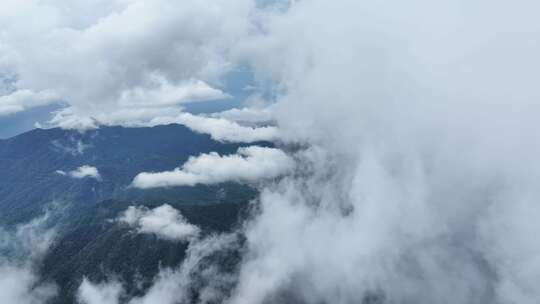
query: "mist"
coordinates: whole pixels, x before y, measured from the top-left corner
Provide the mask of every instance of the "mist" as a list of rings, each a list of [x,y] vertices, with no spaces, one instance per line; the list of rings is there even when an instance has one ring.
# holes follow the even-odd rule
[[[51,211],[47,211],[44,215],[38,217],[26,223],[22,223],[7,231],[0,226],[0,295],[3,302],[9,303],[32,304],[38,304],[45,303],[56,295],[57,290],[56,286],[53,282],[49,282],[40,277],[39,268],[39,263],[44,256],[56,237],[56,231],[51,222]]]

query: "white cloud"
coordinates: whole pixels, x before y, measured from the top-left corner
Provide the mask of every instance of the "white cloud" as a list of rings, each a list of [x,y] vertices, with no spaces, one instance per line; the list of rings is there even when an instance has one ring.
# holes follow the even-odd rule
[[[241,109],[235,108],[220,112],[216,113],[213,113],[209,116],[216,118],[222,118],[231,121],[256,124],[259,123],[266,123],[274,121],[274,115],[271,107],[260,108],[256,108],[242,108]]]
[[[123,292],[123,289],[121,284],[117,282],[109,282],[106,284],[94,284],[84,277],[83,281],[79,287],[77,293],[77,299],[79,303],[84,304],[114,304],[118,303],[118,299]]]
[[[230,96],[219,90],[211,87],[207,84],[201,81],[191,80],[183,85],[175,87],[170,85],[163,79],[159,78],[160,86],[154,89],[150,89],[138,87],[122,92],[118,100],[118,105],[114,110],[107,112],[97,112],[90,116],[78,113],[73,107],[65,108],[55,112],[53,118],[48,122],[52,125],[67,129],[76,129],[82,131],[98,128],[101,125],[120,125],[130,127],[155,125],[159,124],[176,122],[177,118],[182,112],[182,108],[177,106],[183,103],[190,102],[229,98]],[[159,121],[161,123],[153,123]]]
[[[97,168],[91,166],[85,165],[82,166],[74,170],[67,172],[61,170],[57,170],[54,172],[60,175],[69,176],[73,178],[80,179],[87,178],[93,178],[97,180],[101,180],[101,176],[98,171]]]
[[[23,89],[12,92],[6,95],[0,95],[0,116],[12,114],[23,111],[29,108],[48,104],[58,100],[56,95],[50,91],[45,91],[35,92],[28,90]]]
[[[254,4],[250,0],[186,1],[177,2],[168,0],[106,1],[101,0],[88,2],[78,1],[68,5],[58,0],[18,2],[9,0],[0,11],[0,26],[3,30],[0,39],[0,69],[13,77],[15,92],[55,92],[54,96],[67,103],[74,116],[86,121],[87,128],[91,119],[100,117],[105,122],[118,111],[142,111],[148,108],[176,108],[179,103],[227,98],[228,96],[219,89],[220,77],[228,71],[231,65],[225,55],[249,28],[248,16]],[[0,97],[11,101],[0,103],[0,113],[7,114],[37,105],[35,101],[29,102],[8,95]],[[70,116],[58,116],[53,122],[63,127],[77,126]]]
[[[164,124],[176,123],[184,125],[192,130],[196,132],[210,135],[214,140],[228,142],[239,142],[248,143],[260,141],[276,141],[280,139],[280,133],[278,128],[274,126],[255,127],[242,125],[236,122],[221,118],[217,118],[194,115],[179,111],[174,115],[164,116],[159,116],[150,120],[145,126],[152,126]],[[169,114],[174,114],[174,111],[169,111]]]
[[[182,113],[175,118],[175,121],[188,127],[196,132],[210,134],[212,138],[219,141],[238,142],[274,141],[278,140],[280,136],[278,128],[273,126],[257,127],[244,126],[222,118],[212,118],[193,115],[186,113]]]
[[[172,171],[153,173],[141,173],[136,176],[133,181],[133,186],[144,189],[159,187],[184,186],[192,186],[198,184],[216,184],[230,181],[244,183],[252,183],[264,180],[272,179],[288,173],[292,170],[294,164],[292,158],[281,150],[273,148],[268,148],[256,146],[249,146],[251,147],[239,148],[236,154],[221,156],[214,152],[207,154],[202,154],[196,157],[191,157],[183,166]]]
[[[160,238],[176,241],[188,241],[197,237],[200,231],[198,227],[187,222],[180,212],[169,205],[166,204],[149,210],[148,208],[130,206],[118,219],[119,222],[124,223],[136,229],[140,233],[147,233],[154,234]]]
[[[271,303],[290,293],[301,303],[363,303],[367,294],[379,293],[386,303],[539,303],[540,295],[533,283],[540,277],[539,246],[532,239],[538,229],[540,175],[538,130],[540,126],[539,88],[535,80],[540,77],[540,42],[529,38],[540,34],[540,23],[536,15],[540,4],[534,1],[523,1],[518,4],[501,1],[334,1],[314,0],[310,1],[291,1],[288,9],[266,13],[260,22],[261,34],[245,41],[244,55],[249,56],[257,76],[275,84],[272,92],[281,92],[274,107],[277,123],[284,137],[293,137],[319,147],[323,153],[299,156],[297,168],[310,168],[263,191],[259,214],[246,226],[247,250],[237,290],[229,303]]]
[[[201,116],[183,112],[181,108],[167,107],[147,107],[145,108],[130,108],[120,109],[114,112],[105,114],[99,114],[93,117],[81,116],[73,112],[71,108],[67,108],[56,112],[51,121],[52,125],[67,129],[74,129],[82,131],[99,128],[100,125],[122,125],[128,127],[145,127],[175,123],[184,125],[195,132],[209,134],[214,140],[226,142],[243,142],[247,143],[259,141],[276,141],[281,140],[281,135],[277,126],[262,126],[262,127],[242,125],[234,121],[223,118]]]
[[[0,264],[0,292],[2,299],[6,303],[31,304],[43,304],[47,299],[51,299],[56,293],[54,285],[40,283],[39,277],[36,272],[27,267],[18,267]]]
[[[99,128],[99,122],[95,118],[91,117],[84,116],[80,116],[74,113],[73,108],[64,108],[64,109],[54,112],[54,117],[48,122],[54,126],[59,127],[63,129],[72,129],[82,131],[90,130]]]
[[[156,88],[148,89],[147,88],[137,87],[121,93],[119,100],[120,105],[124,107],[128,107],[132,105],[151,107],[169,106],[189,102],[204,101],[229,98],[229,95],[227,95],[220,90],[211,87],[205,82],[198,80],[191,80],[179,86],[174,86],[167,82],[167,80],[160,76],[156,76],[156,82],[160,85]]]

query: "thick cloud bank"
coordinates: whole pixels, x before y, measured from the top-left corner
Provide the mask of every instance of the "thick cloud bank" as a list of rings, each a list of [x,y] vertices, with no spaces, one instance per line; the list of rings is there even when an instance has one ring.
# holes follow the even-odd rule
[[[267,17],[263,23],[264,33],[248,43],[247,53],[259,74],[274,80],[286,92],[276,101],[276,115],[280,131],[319,146],[320,153],[307,153],[301,161],[307,172],[269,187],[260,195],[261,212],[248,226],[246,232],[248,247],[233,303],[278,303],[285,299],[307,303],[388,303],[538,303],[540,293],[534,282],[540,278],[540,246],[530,238],[540,231],[536,218],[540,215],[539,167],[540,90],[534,79],[540,78],[540,39],[540,23],[535,13],[540,5],[533,1],[510,3],[503,1],[331,1],[296,1],[287,9]]]
[[[183,166],[172,171],[153,173],[141,173],[135,177],[132,184],[136,187],[144,189],[160,187],[183,186],[191,186],[199,184],[216,184],[226,182],[254,183],[259,181],[272,179],[289,172],[293,169],[294,165],[292,158],[281,150],[274,148],[268,148],[256,146],[251,146],[243,148],[239,148],[236,154],[221,156],[214,152],[207,154],[202,154],[196,157],[191,157]]]
[[[147,121],[156,117],[171,117],[181,112],[179,105],[184,103],[229,98],[227,94],[218,88],[221,76],[232,67],[224,55],[249,28],[248,15],[253,5],[250,0],[202,1],[139,0],[135,1],[78,1],[68,4],[56,0],[36,1],[25,1],[7,0],[0,10],[0,79],[8,79],[0,84],[0,115],[10,114],[35,106],[62,101],[69,107],[56,114],[52,124],[68,128],[92,128],[94,119],[104,124],[111,122],[126,124],[135,121]]]
[[[182,216],[180,212],[169,205],[166,204],[153,209],[149,209],[142,207],[136,207],[132,206],[122,213],[120,217],[116,220],[121,223],[124,223],[136,229],[138,233],[148,233],[156,235],[157,237],[174,241],[185,241],[190,240],[198,236],[200,229],[196,226],[191,224]]]

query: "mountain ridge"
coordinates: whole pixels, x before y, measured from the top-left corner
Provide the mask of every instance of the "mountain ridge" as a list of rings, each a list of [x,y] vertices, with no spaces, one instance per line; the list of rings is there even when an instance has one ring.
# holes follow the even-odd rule
[[[196,133],[182,125],[172,124],[145,128],[104,127],[82,133],[74,130],[52,129],[36,129],[0,142],[0,208],[4,211],[0,216],[0,223],[11,223],[24,221],[38,214],[44,205],[53,201],[69,201],[74,204],[87,203],[94,204],[108,199],[131,200],[151,200],[175,201],[187,196],[194,200],[207,202],[218,200],[223,196],[222,185],[209,186],[179,187],[143,191],[138,189],[128,187],[135,176],[141,172],[146,172],[171,170],[181,165],[191,156],[215,151],[221,154],[231,154],[244,145],[218,142],[212,139],[209,135]],[[102,180],[88,178],[72,178],[55,172],[60,171],[69,172],[85,165],[96,167]],[[248,191],[246,186],[231,185],[225,197],[229,194]]]
[[[201,185],[141,190],[129,186],[134,176],[140,172],[171,170],[181,165],[191,156],[211,152],[222,154],[231,154],[244,145],[218,142],[212,139],[209,135],[196,133],[182,125],[173,124],[146,128],[105,127],[84,132],[56,128],[50,129],[37,129],[0,141],[0,227],[13,227],[41,216],[47,209],[57,233],[56,238],[38,266],[41,281],[54,283],[58,288],[58,295],[49,302],[56,304],[74,303],[78,287],[85,277],[97,282],[117,277],[122,282],[128,294],[135,295],[144,293],[162,267],[177,267],[184,260],[187,243],[164,240],[148,234],[139,234],[115,220],[121,213],[131,206],[144,206],[152,209],[167,203],[182,214],[186,220],[200,228],[203,236],[211,233],[230,232],[246,217],[250,206],[249,202],[256,196],[257,190],[249,186],[232,183],[225,183],[211,186]],[[100,175],[100,180],[91,177],[73,178],[67,173],[84,165],[96,167]],[[232,250],[225,256],[226,262],[222,264],[232,272],[238,263],[238,254]],[[258,143],[262,145],[272,145],[268,143]]]

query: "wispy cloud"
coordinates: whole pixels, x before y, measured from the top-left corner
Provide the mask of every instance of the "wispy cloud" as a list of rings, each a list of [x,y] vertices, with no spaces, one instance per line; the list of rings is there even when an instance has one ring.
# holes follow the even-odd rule
[[[53,283],[45,282],[40,277],[38,273],[39,263],[56,237],[56,231],[50,227],[49,216],[47,213],[41,217],[24,224],[20,224],[10,231],[0,230],[0,297],[4,303],[38,304],[42,304],[53,298],[56,294],[56,287]]]
[[[275,119],[275,117],[271,107],[265,107],[261,108],[257,107],[253,107],[247,108],[235,108],[231,109],[221,112],[211,114],[211,117],[217,118],[221,118],[236,122],[256,124],[273,122]]]
[[[220,266],[220,261],[214,258],[221,254],[230,254],[241,246],[237,234],[225,234],[217,236],[209,236],[192,242],[187,249],[186,257],[178,269],[163,269],[155,278],[153,283],[144,295],[126,300],[130,304],[170,304],[190,302],[197,298],[199,303],[215,303],[227,298],[234,286],[234,274],[223,270]],[[116,281],[94,283],[85,279],[78,289],[78,300],[85,304],[119,304],[119,297],[123,291],[120,284]]]

